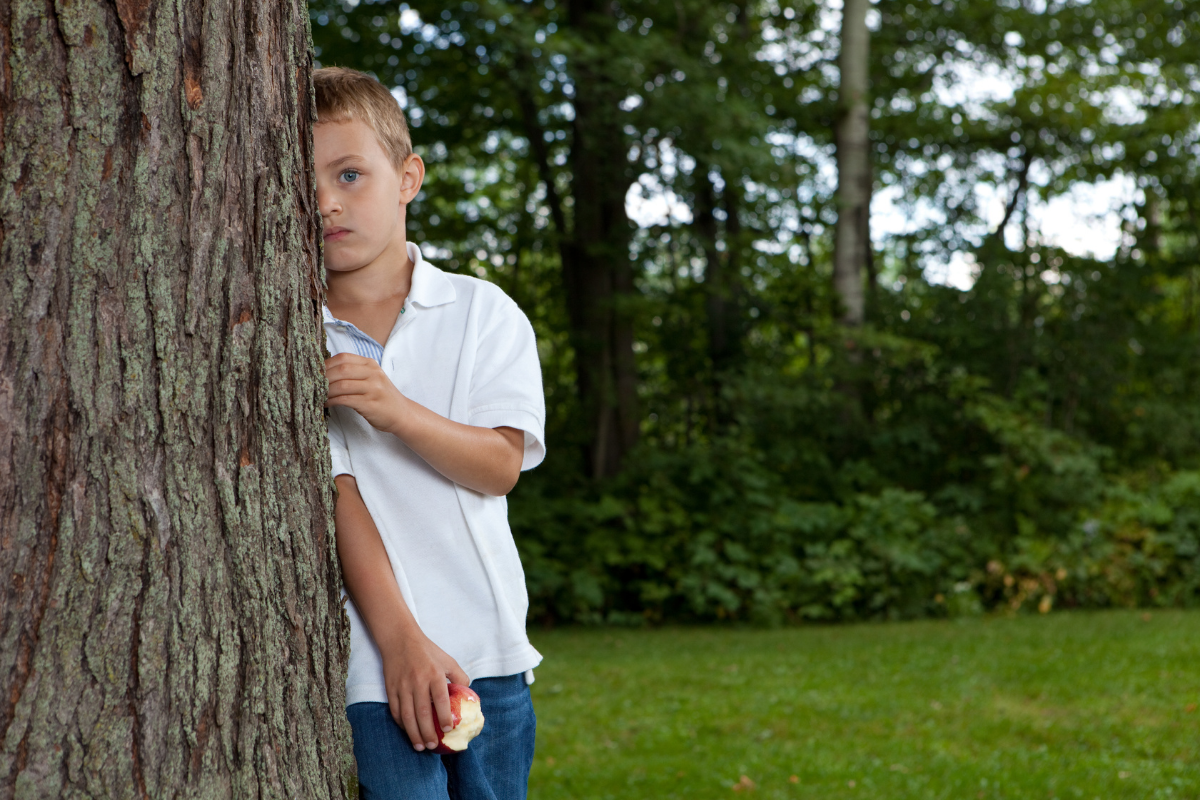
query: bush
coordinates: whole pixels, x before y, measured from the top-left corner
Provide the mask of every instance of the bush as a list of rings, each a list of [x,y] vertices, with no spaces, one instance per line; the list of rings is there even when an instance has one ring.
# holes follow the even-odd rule
[[[1192,607],[1200,603],[1200,472],[1182,472],[1158,481],[1141,476],[1107,486],[1102,503],[1082,519],[1063,540],[1049,542],[1033,537],[1020,538],[1009,561],[993,560],[976,578],[981,592],[991,605],[1018,610],[1035,604],[1045,610],[1054,605],[1070,607],[1132,607],[1155,606]]]
[[[1056,606],[1089,607],[1196,604],[1200,585],[1200,472],[1181,472],[1162,479],[1107,480],[1098,468],[1099,454],[1058,431],[1039,428],[1002,402],[959,387],[965,416],[989,436],[994,448],[980,455],[975,483],[948,484],[932,499],[919,490],[890,486],[822,500],[806,499],[806,488],[789,485],[785,471],[769,468],[761,448],[739,441],[720,441],[673,453],[646,448],[619,479],[592,493],[548,495],[545,483],[530,482],[512,505],[512,521],[525,564],[533,620],[627,624],[740,619],[768,625],[804,620],[886,619],[975,614],[984,610],[1047,611]]]
[[[595,499],[524,497],[513,508],[513,524],[524,559],[534,619],[626,623],[637,621],[742,619],[771,624],[790,620],[918,617],[936,613],[935,597],[945,582],[966,580],[981,555],[963,520],[944,516],[920,493],[891,487],[875,494],[857,493],[846,504],[791,500],[781,479],[746,454],[723,450],[651,457],[639,460],[642,466]]]

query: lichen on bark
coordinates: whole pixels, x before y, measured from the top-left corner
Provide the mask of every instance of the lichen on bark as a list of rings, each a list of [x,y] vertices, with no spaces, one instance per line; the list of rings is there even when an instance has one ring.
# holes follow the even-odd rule
[[[346,636],[333,538],[328,455],[323,436],[318,224],[311,174],[311,50],[305,4],[278,0],[0,0],[0,568],[4,594],[0,628],[0,797],[343,797],[350,751],[343,707]]]

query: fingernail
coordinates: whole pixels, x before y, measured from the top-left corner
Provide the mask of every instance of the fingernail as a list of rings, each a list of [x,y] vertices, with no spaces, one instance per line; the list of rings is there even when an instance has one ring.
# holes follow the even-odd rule
[[[442,730],[444,734],[445,733],[449,733],[454,729],[450,726],[443,726]]]
[[[426,747],[422,744],[418,743],[414,745],[414,749],[419,752],[423,751]]]
[[[426,746],[430,749],[435,749],[437,745],[435,744],[437,743],[427,743],[428,744]]]

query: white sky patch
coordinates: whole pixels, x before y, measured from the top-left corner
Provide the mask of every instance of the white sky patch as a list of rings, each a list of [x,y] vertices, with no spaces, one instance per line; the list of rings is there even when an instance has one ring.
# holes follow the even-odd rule
[[[977,63],[962,61],[955,61],[938,71],[933,83],[933,91],[939,103],[948,106],[960,106],[975,119],[985,117],[984,104],[1006,102],[1012,99],[1015,93],[1015,78],[994,62]]]
[[[1123,225],[1126,210],[1141,197],[1134,178],[1125,174],[1094,183],[1077,183],[1067,192],[1042,202],[1034,192],[1028,197],[1031,235],[1046,245],[1061,248],[1070,254],[1105,260],[1114,257],[1124,238]],[[942,212],[930,198],[919,198],[911,204],[901,203],[901,186],[888,186],[873,195],[871,209],[871,234],[876,247],[883,247],[889,239],[945,221]],[[692,222],[692,211],[687,203],[648,172],[629,188],[625,206],[630,219],[641,228],[665,225],[686,225]],[[952,254],[949,260],[930,259],[924,273],[930,282],[969,291],[980,271],[972,255],[965,251]],[[1003,219],[1012,187],[979,183],[974,189],[977,206],[984,225],[968,237],[980,240],[993,232]],[[822,187],[798,186],[801,202],[811,201],[815,194],[835,191],[836,170],[821,153],[811,152],[819,166],[817,181]],[[1010,222],[1005,232],[1006,244],[1013,249],[1022,249],[1019,212]]]
[[[1112,258],[1123,241],[1124,211],[1140,197],[1133,177],[1121,175],[1092,184],[1078,182],[1066,193],[1042,202],[1035,191],[1028,197],[1031,234],[1043,244],[1061,248],[1074,255],[1105,259]],[[900,186],[886,186],[872,197],[871,216],[872,239],[877,247],[884,247],[889,239],[944,222],[944,215],[931,198],[917,198],[915,202],[903,204]],[[630,188],[625,201],[628,217],[641,227],[691,224],[693,211],[685,201],[652,173],[645,173]],[[774,137],[770,143],[789,146],[817,166],[816,181],[809,179],[797,186],[800,203],[812,202],[818,194],[827,196],[836,190],[836,166],[831,155],[806,136],[784,142],[782,137]],[[983,224],[975,231],[966,231],[967,238],[981,242],[983,237],[992,233],[1002,221],[1013,186],[979,183],[974,187],[975,199]],[[966,251],[953,254],[949,259],[929,259],[925,277],[932,282],[965,290],[971,289],[980,270],[972,255]],[[657,149],[666,178],[674,176],[678,154],[668,142]],[[1022,249],[1019,212],[1004,231],[1008,247]],[[1050,176],[1030,175],[1035,188]]]
[[[929,198],[920,198],[908,208],[899,203],[902,187],[890,186],[874,194],[871,207],[871,234],[876,247],[882,246],[888,238],[903,235],[930,225],[944,222],[945,216]],[[953,253],[948,261],[937,259],[927,260],[924,272],[925,278],[932,283],[949,286],[965,291],[972,287],[979,275],[980,268],[971,252],[960,252]],[[1004,213],[1001,205],[1000,216],[996,220],[997,224]]]
[[[646,228],[657,225],[690,224],[692,220],[692,212],[689,206],[671,190],[663,186],[655,176],[650,174],[643,174],[630,188],[626,197],[626,211],[629,216],[639,227]]]
[[[819,194],[830,195],[837,189],[837,170],[836,161],[832,149],[821,147],[811,136],[804,134],[792,138],[777,134],[767,136],[767,141],[772,144],[789,145],[796,154],[817,167],[815,179],[812,185],[799,187],[798,197],[802,202]]]
[[[402,109],[407,109],[408,105],[408,97],[407,92],[404,87],[396,86],[391,89],[391,93]]]
[[[402,7],[400,15],[400,24],[401,32],[407,35],[424,26],[419,13],[414,9]]]
[[[1034,216],[1041,240],[1059,247],[1072,254],[1105,260],[1114,257],[1124,238],[1123,226],[1124,218],[1123,211],[1139,200],[1140,193],[1132,176],[1121,175],[1093,184],[1077,183],[1065,194],[1053,198],[1045,203],[1036,203]]]
[[[1039,199],[1036,193],[1029,196],[1030,232],[1037,241],[1049,246],[1058,247],[1073,255],[1106,260],[1114,257],[1124,238],[1123,227],[1126,209],[1142,199],[1133,177],[1122,174],[1094,183],[1074,183],[1068,192],[1051,198],[1047,201]],[[998,188],[982,183],[974,189],[981,214],[987,223],[990,234],[1003,219],[1011,188]],[[1022,249],[1019,212],[1005,231],[1005,243],[1012,249]]]
[[[903,188],[895,184],[874,193],[872,197],[870,226],[872,238],[877,247],[883,245],[887,238],[904,235],[925,227],[932,223],[943,222],[945,217],[928,198],[918,198],[911,208],[906,208],[899,204]]]
[[[1068,192],[1043,202],[1034,194],[1029,195],[1030,233],[1038,242],[1061,249],[1073,255],[1104,260],[1113,258],[1124,239],[1125,210],[1142,199],[1133,177],[1123,174],[1095,183],[1075,183]],[[923,198],[908,207],[899,204],[900,187],[891,186],[876,193],[872,199],[871,218],[872,240],[881,247],[888,238],[906,234],[942,220],[942,216],[933,203]],[[930,282],[969,290],[980,272],[970,252],[957,252],[948,260],[932,259],[926,264],[925,275]],[[979,231],[979,235],[990,235],[1002,222],[1012,187],[997,187],[981,182],[974,190],[979,212],[988,229]],[[1022,249],[1019,211],[1005,230],[1005,243],[1012,249]]]
[[[1143,123],[1147,116],[1142,107],[1145,102],[1145,95],[1131,87],[1117,86],[1109,89],[1105,92],[1104,103],[1104,118],[1108,124],[1135,125]]]
[[[968,252],[955,252],[948,262],[935,262],[929,263],[924,272],[925,278],[931,283],[949,286],[964,291],[971,289],[979,276],[981,269],[973,254]]]

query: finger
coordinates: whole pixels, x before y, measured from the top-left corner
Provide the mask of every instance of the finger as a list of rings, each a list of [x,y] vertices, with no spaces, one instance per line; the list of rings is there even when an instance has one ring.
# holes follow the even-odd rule
[[[449,667],[445,673],[451,682],[465,686],[469,686],[470,682],[470,678],[455,661],[451,659]]]
[[[342,352],[326,359],[325,364],[327,368],[338,365],[358,363],[361,364],[369,362],[374,363],[370,358],[347,352]]]
[[[401,703],[397,692],[390,691],[388,695],[388,704],[391,717],[398,726],[403,726],[401,711]]]
[[[376,407],[373,401],[366,395],[351,394],[330,398],[325,404],[326,409],[340,406],[359,412],[362,416],[368,416]]]
[[[378,372],[380,367],[372,360],[369,364],[344,364],[327,367],[325,372],[328,381],[332,382],[344,379],[361,380],[368,379]]]
[[[326,408],[337,406],[345,406],[357,410],[363,403],[366,395],[356,394],[343,394],[328,398],[325,404]]]
[[[331,408],[337,406],[343,406],[357,410],[356,407],[359,403],[353,398],[360,397],[359,395],[346,395],[344,396],[332,398],[326,401],[325,408]]]
[[[442,680],[437,680],[430,686],[433,703],[436,713],[436,722],[441,728],[442,732],[449,732],[453,727],[453,722],[448,690],[448,685]]]
[[[362,380],[338,380],[330,383],[328,391],[328,396],[360,395],[368,393],[371,389],[371,385],[368,381]]]
[[[431,700],[430,686],[426,685],[415,695],[416,705],[416,714],[421,740],[430,749],[436,748],[439,738],[436,722],[433,718],[433,711]]]
[[[405,689],[400,692],[401,718],[397,721],[404,729],[413,746],[418,752],[425,749],[424,740],[419,729],[415,712],[412,692]]]

